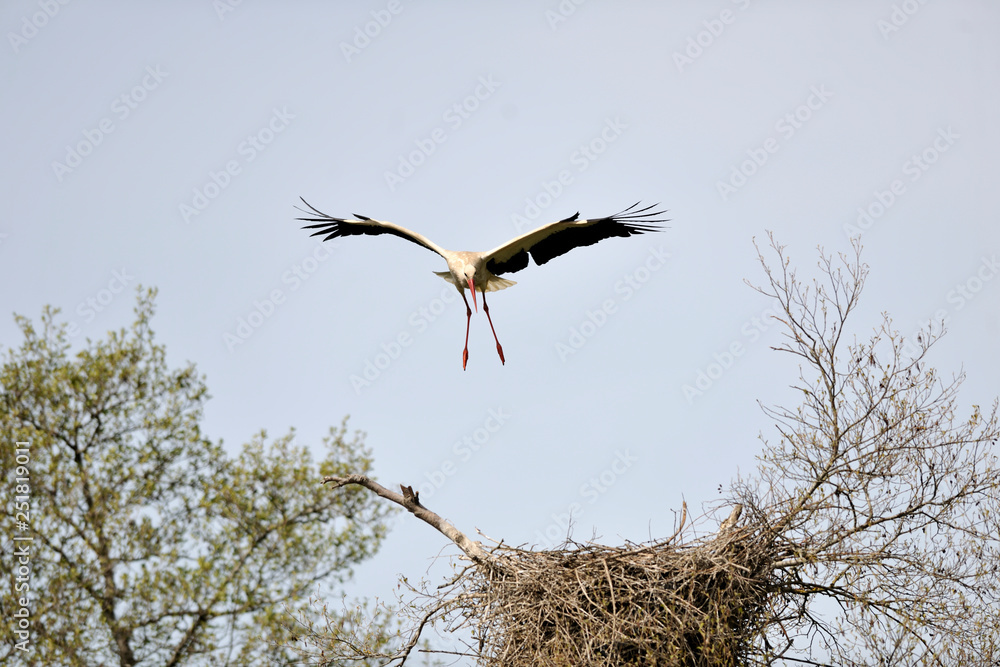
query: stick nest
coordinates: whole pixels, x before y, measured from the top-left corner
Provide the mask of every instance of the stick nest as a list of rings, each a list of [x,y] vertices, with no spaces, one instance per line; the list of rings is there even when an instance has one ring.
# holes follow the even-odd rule
[[[472,565],[457,577],[440,600],[449,602],[443,615],[472,627],[478,646],[471,647],[481,664],[511,667],[546,665],[723,665],[746,664],[753,652],[752,640],[762,636],[757,626],[770,584],[775,548],[763,532],[747,528],[723,531],[713,537],[678,546],[667,540],[641,545],[611,547],[570,542],[558,550],[530,551],[498,545],[491,550],[491,565]]]

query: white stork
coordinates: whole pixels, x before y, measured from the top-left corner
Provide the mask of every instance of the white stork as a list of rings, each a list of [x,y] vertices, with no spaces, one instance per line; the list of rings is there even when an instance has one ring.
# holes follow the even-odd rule
[[[504,289],[517,283],[498,276],[523,270],[528,264],[529,254],[539,266],[578,247],[591,245],[612,237],[623,237],[661,230],[654,224],[668,221],[657,217],[666,211],[651,211],[656,205],[639,208],[637,203],[617,214],[608,217],[578,220],[579,214],[545,225],[518,237],[488,252],[450,251],[440,247],[422,235],[390,222],[375,220],[355,213],[356,219],[336,218],[321,212],[300,197],[309,210],[297,209],[308,215],[296,220],[314,223],[302,229],[317,229],[310,236],[324,235],[323,241],[345,236],[391,234],[422,246],[438,254],[447,261],[449,271],[433,272],[455,286],[462,296],[467,309],[467,324],[463,357],[463,371],[468,361],[468,336],[472,312],[465,297],[466,286],[472,293],[473,303],[477,310],[476,289],[483,294],[484,308],[494,336],[501,363],[505,362],[503,351],[494,329],[485,296],[486,292]]]

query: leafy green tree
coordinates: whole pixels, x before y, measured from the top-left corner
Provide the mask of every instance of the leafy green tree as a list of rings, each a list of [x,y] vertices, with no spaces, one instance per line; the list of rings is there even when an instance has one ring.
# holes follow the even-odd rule
[[[351,575],[350,567],[374,554],[387,533],[387,508],[361,491],[332,493],[318,482],[321,477],[371,469],[372,461],[361,434],[347,435],[346,423],[329,431],[322,460],[314,463],[307,448],[294,444],[294,431],[272,441],[261,431],[234,457],[202,434],[199,425],[208,392],[193,363],[177,370],[167,367],[164,346],[156,343],[150,325],[156,290],[140,291],[133,324],[72,354],[65,324],[56,322],[57,309],[44,309],[40,329],[22,315],[15,318],[25,338],[19,349],[8,349],[0,369],[0,462],[5,473],[4,536],[0,564],[10,583],[0,595],[4,623],[0,635],[0,663],[32,665],[242,665],[292,661],[293,619],[317,614],[307,597],[319,585],[338,585]],[[30,633],[26,643],[11,620],[22,596],[29,598]],[[15,589],[23,546],[29,546],[29,592]],[[25,476],[28,508],[13,503],[17,475]]]

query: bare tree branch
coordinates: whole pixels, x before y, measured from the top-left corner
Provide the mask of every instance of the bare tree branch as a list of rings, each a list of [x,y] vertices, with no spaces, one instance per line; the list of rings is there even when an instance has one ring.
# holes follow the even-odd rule
[[[423,506],[419,501],[419,493],[413,492],[412,488],[400,485],[403,494],[392,492],[366,476],[354,474],[343,477],[328,476],[323,479],[323,484],[332,484],[334,489],[350,484],[358,484],[384,498],[401,506],[442,533],[458,546],[473,561],[481,565],[493,564],[495,562],[488,553],[484,551],[480,543],[471,539],[437,514]]]

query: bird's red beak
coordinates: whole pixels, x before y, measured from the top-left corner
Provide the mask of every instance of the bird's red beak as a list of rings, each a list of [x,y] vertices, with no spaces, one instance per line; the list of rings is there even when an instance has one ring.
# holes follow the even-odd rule
[[[468,285],[471,291],[474,305],[477,313],[478,309],[476,298],[476,292],[472,278],[468,278]]]
[[[475,308],[477,313],[479,312],[479,307],[476,303],[476,283],[472,282],[472,278],[469,278],[469,289],[472,293],[472,307]]]

